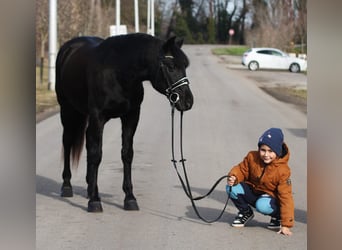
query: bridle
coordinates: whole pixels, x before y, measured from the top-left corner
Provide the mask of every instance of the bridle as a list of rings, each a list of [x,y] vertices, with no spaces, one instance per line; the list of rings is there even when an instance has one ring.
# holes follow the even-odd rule
[[[169,84],[169,88],[166,89],[166,94],[171,103],[177,103],[179,100],[179,94],[176,92],[174,90],[184,85],[189,85],[188,77],[184,77],[180,79],[179,80],[172,84],[168,83]]]
[[[164,63],[162,59],[160,62],[160,67],[162,71],[163,76],[165,79],[168,85],[168,88],[166,88],[165,92],[171,104],[175,104],[180,100],[179,95],[175,90],[180,87],[184,85],[189,85],[190,83],[188,79],[189,78],[185,76],[179,79],[174,82],[173,81],[170,77],[170,71],[169,73],[168,68]],[[165,56],[164,60],[165,59],[173,59],[173,56]]]

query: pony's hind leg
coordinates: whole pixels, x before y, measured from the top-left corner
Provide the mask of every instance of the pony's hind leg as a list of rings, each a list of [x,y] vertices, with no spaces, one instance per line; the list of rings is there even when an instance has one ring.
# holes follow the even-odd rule
[[[103,131],[105,120],[100,115],[96,114],[91,114],[89,118],[89,122],[88,127],[86,133],[86,138],[87,160],[87,174],[86,178],[88,185],[87,191],[89,200],[88,205],[88,212],[101,212],[103,211],[99,194],[98,189],[97,181],[98,177],[98,170],[100,163],[102,159],[102,149]],[[92,113],[97,113],[96,111]]]
[[[73,164],[77,165],[83,145],[84,137],[84,132],[86,124],[86,116],[80,113],[75,110],[69,105],[63,104],[65,105],[61,105],[61,119],[63,127],[63,133],[64,165],[63,174],[62,172],[63,182],[61,192],[61,197],[73,197],[73,192],[71,182],[71,177],[70,160],[72,160]]]
[[[63,137],[64,159],[64,167],[62,175],[63,179],[63,183],[61,189],[61,196],[64,197],[72,197],[73,195],[73,191],[71,183],[70,159],[70,155],[71,147],[69,143],[66,141],[68,141],[67,134],[64,128]]]

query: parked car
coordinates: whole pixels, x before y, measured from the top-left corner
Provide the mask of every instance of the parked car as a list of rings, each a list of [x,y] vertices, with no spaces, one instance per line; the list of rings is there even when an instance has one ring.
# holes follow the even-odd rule
[[[288,70],[295,73],[307,70],[307,61],[303,59],[298,58],[289,56],[288,54],[278,49],[272,48],[251,48],[244,53],[242,57],[242,64],[247,67],[252,71],[260,69],[283,69]]]

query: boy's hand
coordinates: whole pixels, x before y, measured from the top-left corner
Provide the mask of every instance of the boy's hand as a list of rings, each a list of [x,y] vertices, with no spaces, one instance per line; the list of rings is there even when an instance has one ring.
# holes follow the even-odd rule
[[[291,233],[290,228],[282,226],[278,232],[278,234],[283,234],[289,236],[293,235],[292,234],[292,231]]]
[[[233,186],[235,184],[236,178],[235,176],[228,176],[227,182],[229,186]]]

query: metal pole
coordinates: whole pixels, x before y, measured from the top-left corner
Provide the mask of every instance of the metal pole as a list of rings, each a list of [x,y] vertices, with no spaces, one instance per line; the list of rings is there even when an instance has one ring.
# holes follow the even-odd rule
[[[147,11],[147,34],[150,34],[150,30],[151,16],[151,6],[150,8],[151,4],[151,0],[148,0]]]
[[[139,32],[139,9],[138,0],[134,0],[135,8],[134,6],[135,12],[135,32]]]
[[[116,35],[119,35],[120,21],[120,12],[121,14],[120,5],[120,0],[116,0]]]
[[[55,65],[57,50],[57,0],[49,0],[49,70],[48,85],[48,89],[54,91],[55,89]]]
[[[154,37],[155,33],[155,20],[154,5],[154,0],[151,0],[151,35],[153,35]]]

